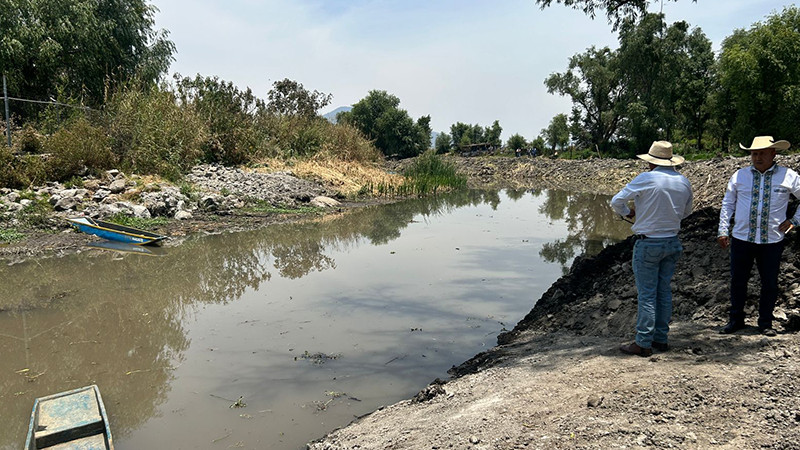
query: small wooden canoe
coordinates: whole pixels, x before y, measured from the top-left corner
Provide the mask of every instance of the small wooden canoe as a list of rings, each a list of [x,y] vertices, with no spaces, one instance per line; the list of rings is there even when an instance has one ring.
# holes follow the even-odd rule
[[[108,420],[99,390],[96,384],[86,387],[35,399],[34,405],[31,417],[25,449],[30,450],[53,448],[97,450],[113,450],[113,443]]]
[[[158,234],[130,227],[94,219],[87,217],[78,217],[76,218],[68,218],[74,227],[85,233],[96,235],[105,239],[136,245],[158,245],[167,237]]]

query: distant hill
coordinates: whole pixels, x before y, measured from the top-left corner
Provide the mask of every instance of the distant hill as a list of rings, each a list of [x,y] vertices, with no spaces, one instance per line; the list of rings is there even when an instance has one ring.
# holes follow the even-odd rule
[[[352,110],[352,106],[341,106],[327,113],[322,116],[323,117],[332,123],[337,123],[336,118],[336,117],[339,112],[344,112]]]

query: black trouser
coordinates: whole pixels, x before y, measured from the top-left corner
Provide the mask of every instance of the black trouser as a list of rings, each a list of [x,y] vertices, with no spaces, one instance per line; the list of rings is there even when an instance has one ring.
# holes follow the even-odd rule
[[[778,277],[781,256],[784,245],[783,241],[770,244],[757,244],[731,238],[731,302],[730,317],[732,321],[743,322],[745,317],[744,309],[747,296],[747,287],[751,274],[754,261],[761,279],[758,326],[760,328],[772,328],[773,310],[778,296]]]

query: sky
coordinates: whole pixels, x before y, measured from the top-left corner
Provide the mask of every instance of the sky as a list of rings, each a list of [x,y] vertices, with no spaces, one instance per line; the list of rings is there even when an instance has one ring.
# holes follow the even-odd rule
[[[198,74],[231,82],[241,89],[251,88],[256,96],[265,99],[274,82],[288,78],[303,84],[306,89],[333,95],[331,104],[319,113],[356,103],[373,90],[383,90],[400,98],[400,105],[413,119],[430,114],[433,131],[447,131],[456,122],[489,126],[497,119],[503,129],[503,140],[517,133],[529,140],[535,138],[556,114],[571,112],[570,99],[548,93],[543,81],[551,74],[565,71],[570,57],[592,46],[617,48],[617,37],[603,15],[593,19],[580,12],[555,3],[542,11],[533,0],[149,0],[157,8],[155,29],[166,29],[177,50],[170,72],[192,77]],[[722,40],[736,29],[746,28],[793,3],[789,0],[692,0],[665,1],[662,6],[668,23],[683,20],[702,29],[718,51]],[[661,1],[654,1],[650,10],[656,12],[661,8]]]

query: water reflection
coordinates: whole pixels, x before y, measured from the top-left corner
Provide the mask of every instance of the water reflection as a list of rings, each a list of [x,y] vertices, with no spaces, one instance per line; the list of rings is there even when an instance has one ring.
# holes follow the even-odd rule
[[[608,201],[608,196],[595,194],[577,194],[551,190],[545,192],[546,198],[544,204],[540,206],[539,212],[552,220],[566,220],[568,233],[567,237],[545,244],[540,252],[540,256],[547,261],[560,263],[564,274],[568,273],[569,265],[576,255],[584,255],[591,256],[595,255],[608,245],[627,237],[630,233],[630,224],[624,221],[611,210]]]
[[[340,216],[301,224],[274,225],[259,231],[191,238],[179,247],[166,249],[156,257],[89,249],[81,254],[0,267],[0,424],[0,448],[17,448],[23,442],[33,398],[94,383],[101,387],[119,448],[155,448],[164,445],[155,438],[167,435],[199,439],[185,448],[235,444],[216,437],[254,434],[250,419],[268,440],[261,448],[291,448],[380,405],[404,398],[449,367],[476,353],[476,345],[492,345],[496,333],[505,326],[511,328],[558,275],[534,262],[529,249],[565,269],[575,253],[593,250],[630,232],[627,224],[615,222],[604,197],[522,190],[501,192],[472,191],[357,210]],[[326,401],[326,390],[351,393],[336,400],[355,405],[321,420],[314,406]],[[316,365],[303,358],[303,350],[335,354],[344,348],[346,356]],[[245,414],[229,408],[225,400],[247,393],[249,406]]]

